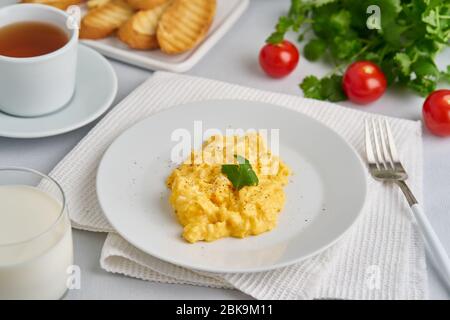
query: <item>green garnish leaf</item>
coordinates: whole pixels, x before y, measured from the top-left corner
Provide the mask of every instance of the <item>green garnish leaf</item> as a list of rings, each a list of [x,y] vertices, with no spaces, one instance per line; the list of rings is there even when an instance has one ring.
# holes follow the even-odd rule
[[[411,65],[411,70],[414,74],[415,78],[406,83],[407,87],[415,91],[422,96],[426,96],[430,93],[436,89],[437,82],[438,82],[441,75],[438,69],[431,58],[427,57],[420,57],[416,62]]]
[[[342,88],[342,76],[334,75],[330,77],[325,77],[319,80],[316,76],[309,76],[304,79],[300,85],[305,97],[320,100],[327,100],[335,102],[346,100],[346,96]]]
[[[344,34],[348,32],[350,28],[351,19],[351,15],[349,11],[345,10],[341,10],[336,13],[332,14],[328,22],[331,29],[332,28],[336,33],[343,34]]]
[[[411,60],[409,56],[406,53],[400,52],[396,54],[395,53],[394,60],[395,62],[398,66],[400,70],[403,75],[409,75],[410,71],[411,64]]]
[[[274,32],[266,39],[266,43],[274,44],[278,44],[282,42],[284,38],[284,33],[276,32]]]
[[[312,39],[306,44],[304,48],[304,52],[305,58],[311,61],[315,61],[322,57],[325,52],[327,48],[326,44],[323,40],[319,39]]]
[[[266,40],[266,42],[272,44],[276,44],[280,43],[284,40],[284,36],[287,31],[293,26],[293,20],[290,18],[285,16],[281,16],[276,26],[276,31],[271,34]]]
[[[347,99],[347,98],[342,88],[342,76],[334,75],[330,76],[332,77],[327,77],[322,79],[321,82],[321,93],[324,98],[324,100],[328,100],[334,102],[342,101]]]
[[[310,75],[312,76],[308,76],[301,82],[300,87],[303,91],[305,97],[313,99],[323,100],[321,93],[321,81],[315,76]]]
[[[336,36],[332,41],[331,45],[330,50],[333,56],[338,60],[345,60],[351,58],[352,56],[356,56],[361,49],[361,45],[360,41],[356,38],[345,36]]]
[[[417,76],[418,77],[424,77],[436,79],[439,77],[439,71],[434,62],[431,58],[427,57],[421,57],[411,66],[412,70]]]
[[[447,65],[447,70],[445,71],[441,71],[440,76],[440,80],[446,81],[446,82],[450,83],[450,64],[448,67]]]
[[[226,175],[233,185],[236,190],[239,190],[245,186],[254,186],[258,185],[259,181],[257,176],[248,160],[238,155],[234,155],[238,162],[238,164],[226,164],[222,165],[221,172]]]

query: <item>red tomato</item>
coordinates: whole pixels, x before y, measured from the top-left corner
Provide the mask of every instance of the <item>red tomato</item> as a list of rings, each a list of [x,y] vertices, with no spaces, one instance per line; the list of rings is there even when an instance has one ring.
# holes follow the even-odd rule
[[[343,89],[349,99],[353,102],[359,104],[367,104],[376,100],[382,96],[386,89],[386,80],[384,75],[380,68],[374,63],[367,61],[359,61],[348,66],[343,78]]]
[[[426,125],[431,132],[436,135],[443,136],[450,136],[450,90],[446,89],[438,90],[431,93],[426,99],[423,106],[423,118]]]
[[[293,71],[297,65],[299,60],[299,53],[296,47],[290,42],[286,40],[278,44],[266,44],[261,50],[259,56],[259,61],[262,68],[268,75],[275,78],[279,78],[283,77],[287,75]]]

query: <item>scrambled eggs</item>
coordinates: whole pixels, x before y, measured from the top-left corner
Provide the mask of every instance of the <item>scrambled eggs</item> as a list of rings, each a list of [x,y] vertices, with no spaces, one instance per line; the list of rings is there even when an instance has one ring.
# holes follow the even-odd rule
[[[190,158],[173,171],[167,180],[167,185],[171,190],[170,202],[174,209],[180,224],[184,227],[183,236],[188,242],[193,243],[199,241],[212,241],[225,237],[236,237],[241,238],[262,233],[271,230],[276,226],[278,216],[283,208],[285,201],[285,194],[283,188],[287,183],[290,170],[281,160],[270,153],[262,136],[255,133],[242,136],[213,136],[204,143],[201,151],[192,153]],[[239,190],[235,190],[231,182],[221,171],[222,163],[232,163],[233,155],[238,154],[249,160],[259,180],[258,186],[246,186]]]

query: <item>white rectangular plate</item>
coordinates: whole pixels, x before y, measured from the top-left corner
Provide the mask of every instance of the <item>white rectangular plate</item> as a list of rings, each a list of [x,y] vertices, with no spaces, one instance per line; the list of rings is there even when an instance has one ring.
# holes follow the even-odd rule
[[[95,49],[104,55],[133,65],[152,70],[163,70],[175,72],[185,72],[192,68],[220,39],[233,25],[249,5],[249,0],[217,0],[217,11],[212,25],[205,39],[196,47],[192,50],[182,54],[176,55],[167,55],[159,50],[145,51],[134,50],[129,48],[115,37],[111,37],[100,40],[82,40],[81,42]]]

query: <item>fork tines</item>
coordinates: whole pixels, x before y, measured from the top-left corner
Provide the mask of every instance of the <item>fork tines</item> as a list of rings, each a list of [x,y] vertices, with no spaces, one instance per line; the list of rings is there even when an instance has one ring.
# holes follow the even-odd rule
[[[395,170],[397,166],[401,166],[390,125],[386,119],[382,120],[378,119],[376,120],[372,119],[371,121],[365,119],[365,134],[366,154],[369,165],[375,165],[380,170]]]

